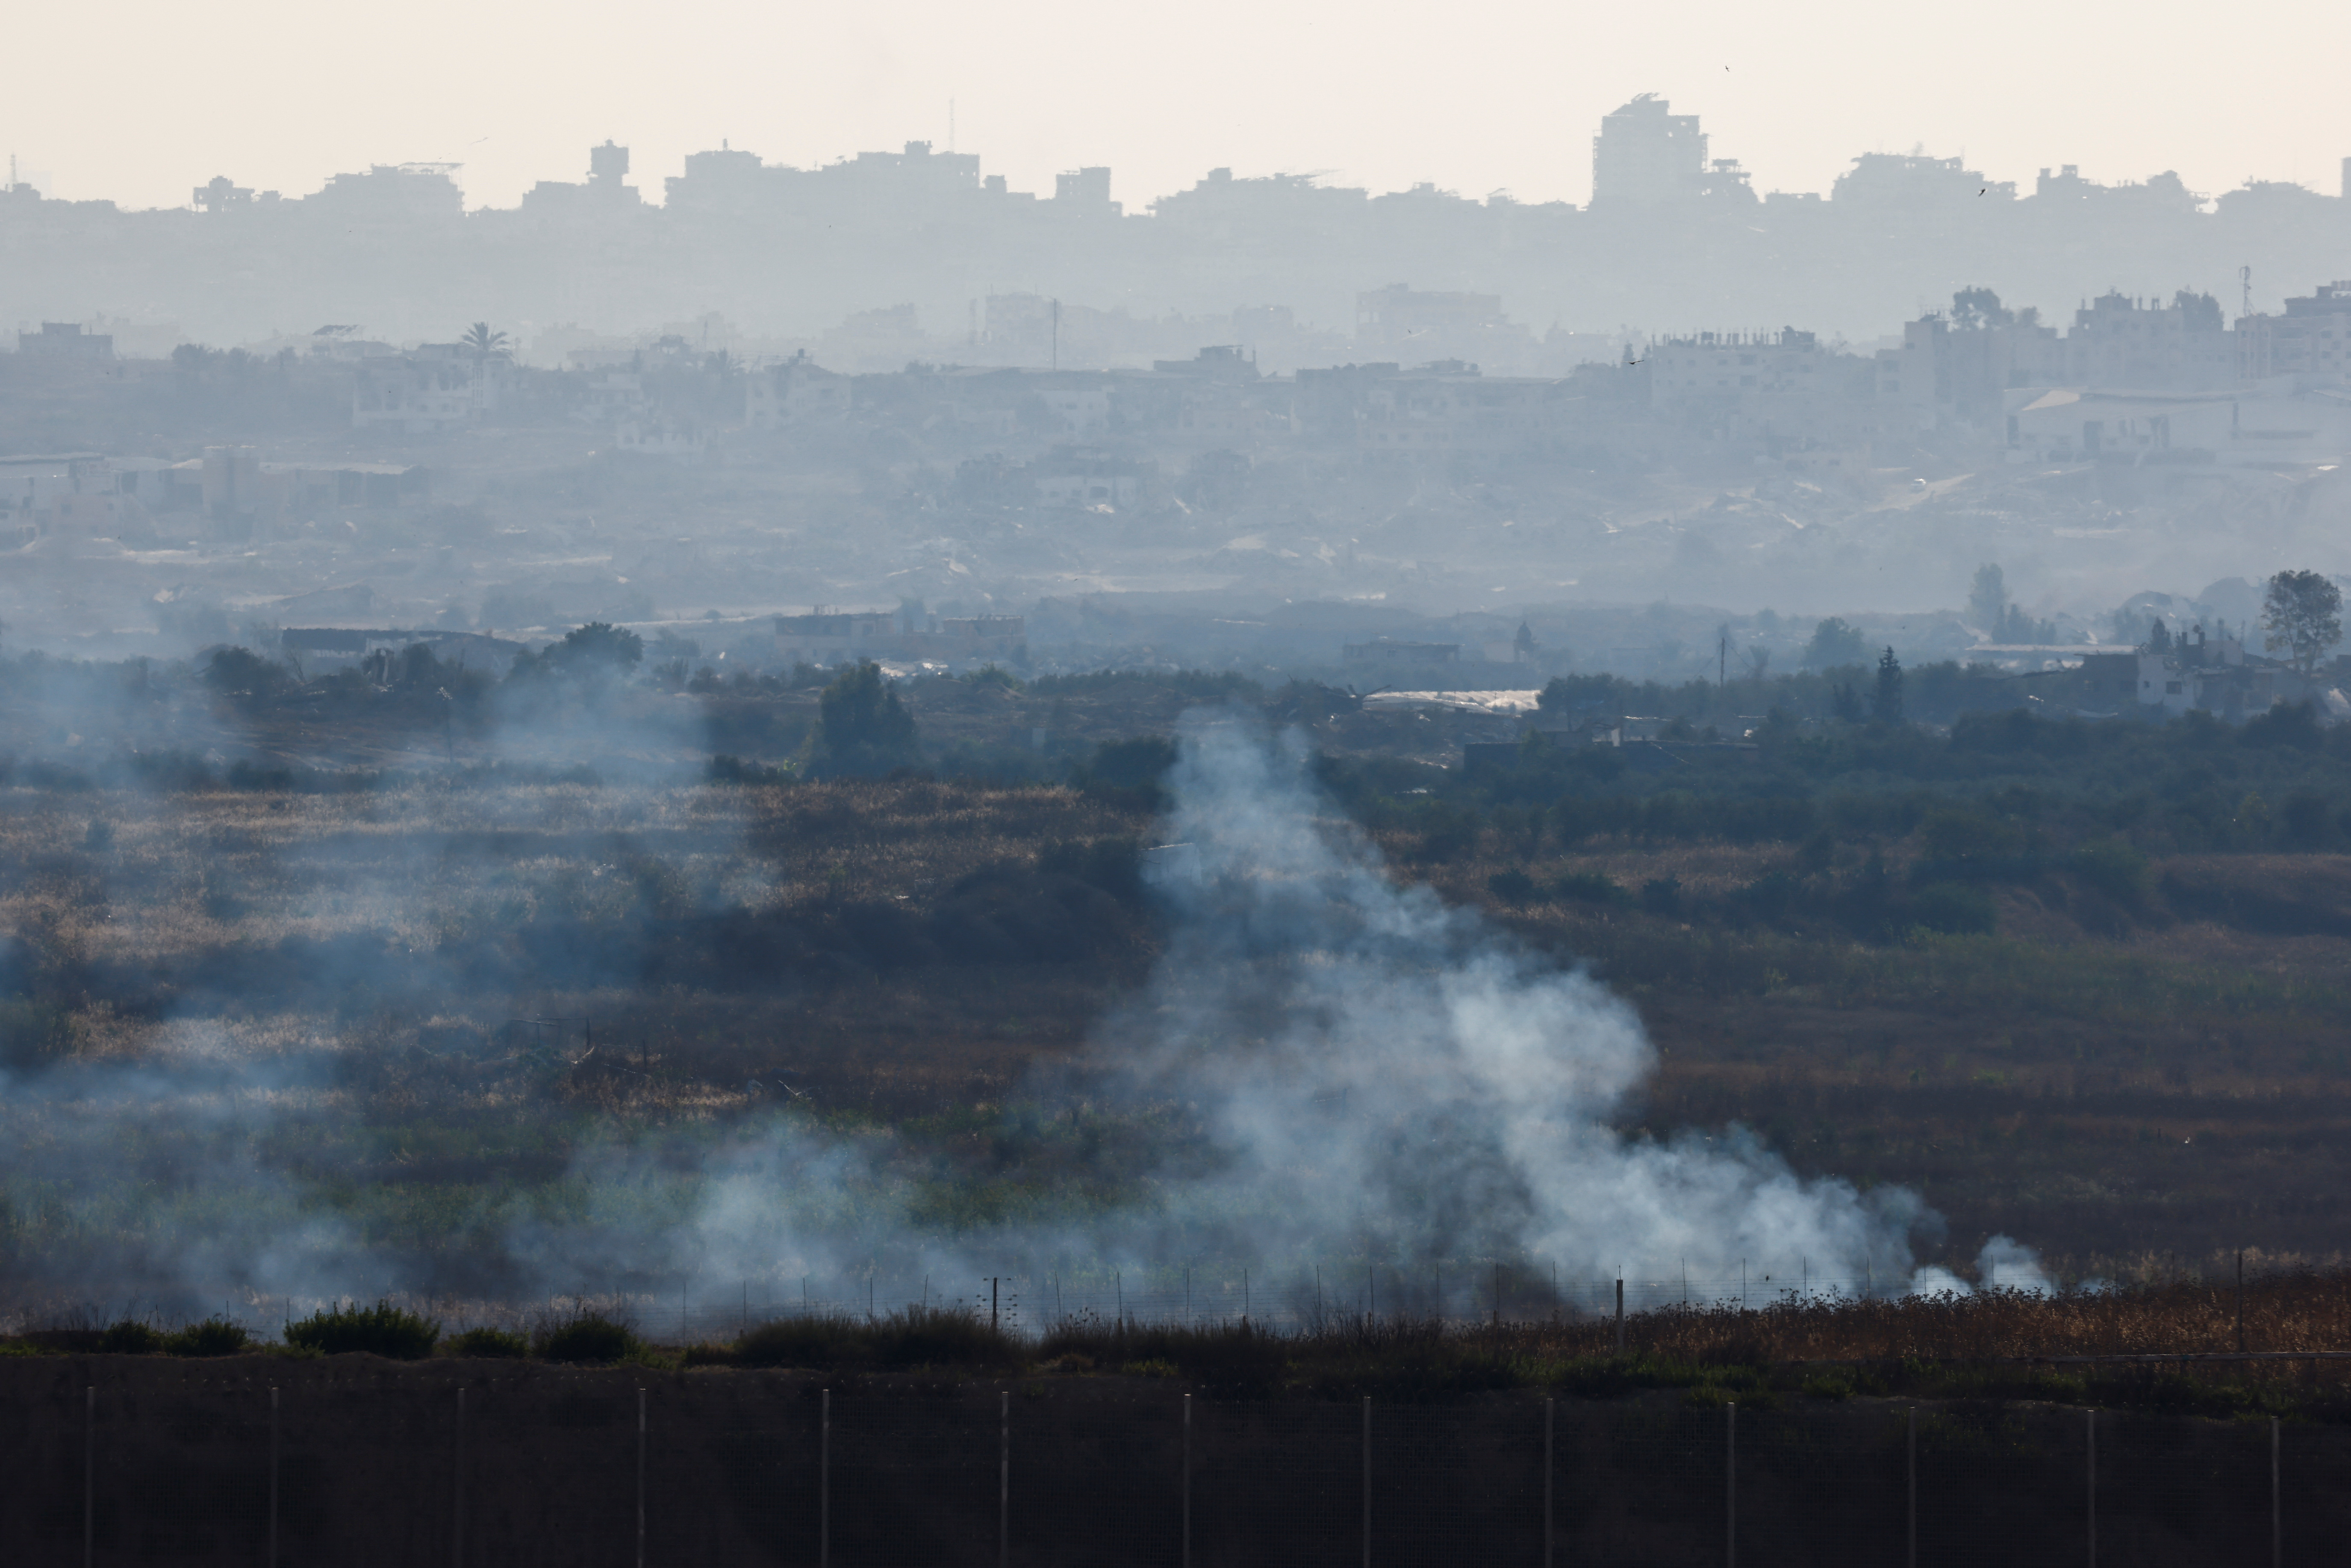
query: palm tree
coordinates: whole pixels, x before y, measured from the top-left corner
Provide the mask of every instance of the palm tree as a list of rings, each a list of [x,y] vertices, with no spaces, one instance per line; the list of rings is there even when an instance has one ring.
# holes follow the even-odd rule
[[[494,331],[486,321],[476,321],[460,340],[461,346],[471,351],[477,361],[509,358],[511,353],[509,336],[502,331]]]

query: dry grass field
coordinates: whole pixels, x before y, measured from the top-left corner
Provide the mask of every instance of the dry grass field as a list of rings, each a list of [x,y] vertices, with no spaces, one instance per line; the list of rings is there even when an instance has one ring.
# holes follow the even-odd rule
[[[1152,819],[1118,792],[913,779],[758,787],[552,783],[480,771],[338,794],[245,789],[174,793],[12,788],[0,794],[0,931],[8,934],[6,1241],[19,1271],[49,1276],[144,1226],[194,1222],[245,1199],[204,1195],[194,1133],[146,1124],[127,1136],[148,1193],[83,1204],[98,1176],[45,1162],[99,1070],[152,1071],[270,1116],[242,1147],[288,1216],[328,1211],[405,1256],[441,1257],[488,1204],[555,1188],[575,1150],[601,1139],[693,1140],[774,1108],[780,1085],[829,1126],[893,1128],[925,1157],[925,1181],[968,1187],[976,1206],[1092,1180],[1113,1192],[1171,1132],[1157,1124],[1110,1129],[1128,1164],[1041,1135],[1013,1113],[1148,975],[1163,937],[1149,901],[1118,877]],[[1615,905],[1493,896],[1497,872],[1601,873],[1629,887],[1670,875],[1692,903],[1753,882],[1798,852],[1785,846],[1590,842],[1571,853],[1486,830],[1466,854],[1425,866],[1392,834],[1393,875],[1426,878],[1564,964],[1583,963],[1636,1003],[1663,1066],[1624,1118],[1637,1128],[1746,1123],[1802,1171],[1917,1186],[1951,1222],[1944,1257],[1959,1263],[1999,1231],[2039,1246],[2061,1277],[2153,1281],[2202,1276],[2244,1248],[2265,1272],[2351,1256],[2345,998],[2351,938],[2265,933],[2225,917],[2230,888],[2290,889],[2311,909],[2341,909],[2351,870],[2344,856],[2176,856],[2157,871],[2219,916],[2144,912],[2120,929],[2064,877],[2003,891],[2001,934],[1879,943]]]

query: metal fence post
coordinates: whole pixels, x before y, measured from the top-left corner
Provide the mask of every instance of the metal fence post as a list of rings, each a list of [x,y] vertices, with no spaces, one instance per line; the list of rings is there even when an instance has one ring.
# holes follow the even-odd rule
[[[465,1390],[459,1388],[456,1397],[456,1422],[453,1483],[452,1559],[453,1568],[464,1568],[464,1501],[465,1411]]]
[[[1372,1557],[1371,1534],[1372,1500],[1371,1397],[1365,1396],[1362,1401],[1362,1519],[1361,1522],[1362,1559],[1364,1568],[1370,1568]]]
[[[270,1389],[270,1436],[267,1552],[265,1568],[276,1568],[278,1561],[280,1440],[279,1434],[280,1389],[274,1385]]]
[[[1908,1408],[1906,1450],[1907,1514],[1906,1561],[1907,1568],[1917,1568],[1917,1408],[1912,1406]]]
[[[94,1444],[95,1393],[94,1385],[86,1385],[85,1406],[85,1475],[83,1521],[83,1568],[91,1568],[94,1542]]]
[[[1555,1514],[1553,1490],[1554,1484],[1554,1444],[1555,1398],[1547,1397],[1544,1404],[1544,1461],[1543,1491],[1544,1521],[1543,1531],[1543,1568],[1553,1568]]]
[[[2282,1513],[2279,1418],[2273,1416],[2271,1423],[2271,1463],[2270,1467],[2272,1531],[2273,1538],[2272,1568],[2282,1568]]]
[[[646,1389],[641,1385],[637,1390],[637,1413],[635,1568],[645,1568],[646,1518],[645,1478],[647,1441]]]
[[[999,1492],[998,1568],[1005,1568],[1008,1552],[1008,1391],[1001,1391],[1000,1396],[999,1420]]]
[[[825,1389],[821,1396],[820,1460],[820,1568],[829,1568],[830,1457],[830,1389]]]
[[[2095,1568],[2097,1558],[2096,1517],[2096,1460],[2095,1410],[2085,1411],[2086,1453],[2085,1504],[2087,1562],[2090,1568]]]
[[[1180,1568],[1190,1568],[1191,1559],[1192,1412],[1194,1396],[1187,1392],[1183,1397],[1182,1444],[1182,1550]]]
[[[1736,1568],[1736,1507],[1737,1494],[1736,1426],[1737,1406],[1734,1400],[1726,1404],[1726,1568]]]

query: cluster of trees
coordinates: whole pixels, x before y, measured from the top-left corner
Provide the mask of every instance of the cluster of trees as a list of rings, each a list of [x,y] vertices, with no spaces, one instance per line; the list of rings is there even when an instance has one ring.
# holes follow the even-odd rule
[[[2351,729],[2323,727],[2310,705],[2290,705],[2234,728],[2197,712],[2168,722],[2049,720],[2021,709],[1962,716],[1945,737],[1911,727],[1861,726],[1819,733],[1767,723],[1752,752],[1688,752],[1668,771],[1643,769],[1616,749],[1529,736],[1512,766],[1432,779],[1426,768],[1379,760],[1325,763],[1328,786],[1367,822],[1420,835],[1417,853],[1440,862],[1467,852],[1483,831],[1498,829],[1564,849],[1608,836],[1636,841],[1801,841],[1818,834],[1868,848],[1905,839],[1938,810],[1961,811],[1971,825],[1951,855],[2053,855],[2116,833],[2149,851],[2343,851],[2351,841]]]

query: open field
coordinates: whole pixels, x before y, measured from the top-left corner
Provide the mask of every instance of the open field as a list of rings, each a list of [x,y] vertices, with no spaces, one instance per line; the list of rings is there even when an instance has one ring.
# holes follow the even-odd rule
[[[1038,1204],[1115,1205],[1192,1136],[1179,1108],[1098,1107],[1073,1120],[1101,1019],[1141,988],[1165,938],[1130,857],[1153,831],[1144,792],[914,779],[752,787],[537,783],[492,772],[341,793],[8,789],[0,831],[0,926],[12,932],[7,1243],[16,1276],[57,1287],[97,1266],[114,1297],[167,1286],[150,1249],[158,1229],[266,1214],[289,1226],[328,1216],[427,1287],[495,1287],[494,1218],[568,1199],[582,1151],[617,1146],[674,1160],[771,1121],[893,1139],[891,1168],[946,1230]],[[2158,1279],[2204,1272],[2241,1247],[2264,1269],[2351,1253],[2341,1192],[2351,1107],[2341,1024],[2348,941],[2323,929],[2277,936],[2274,909],[2339,910],[2349,865],[2335,854],[2158,856],[2149,899],[2119,925],[2069,872],[2001,889],[1999,932],[1861,943],[1838,929],[1726,918],[1715,897],[1797,862],[1801,846],[1609,841],[1526,847],[1490,825],[1441,862],[1427,862],[1416,829],[1378,829],[1398,879],[1425,878],[1564,964],[1583,962],[1636,1005],[1662,1063],[1622,1116],[1628,1130],[1747,1124],[1802,1171],[1917,1186],[1951,1222],[1938,1260],[1962,1264],[1999,1231],[2040,1247],[2062,1278]],[[1678,907],[1499,897],[1486,884],[1503,870],[1679,883]],[[133,1072],[156,1072],[224,1121],[100,1115]]]

